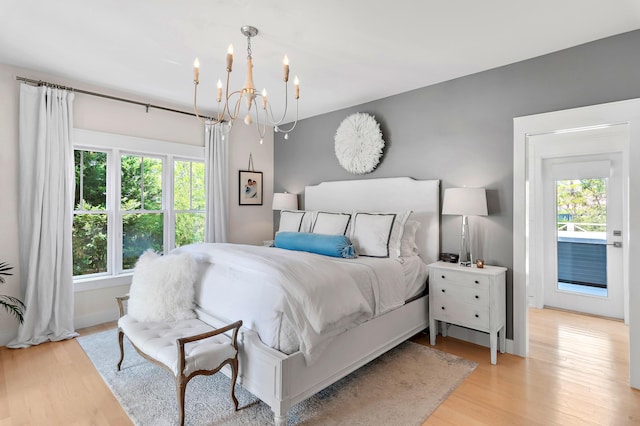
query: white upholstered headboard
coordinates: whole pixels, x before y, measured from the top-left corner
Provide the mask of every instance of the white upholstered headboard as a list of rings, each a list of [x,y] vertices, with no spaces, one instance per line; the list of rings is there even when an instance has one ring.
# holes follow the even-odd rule
[[[344,212],[350,212],[354,210],[365,211],[388,212],[410,210],[414,211],[409,218],[418,221],[422,224],[416,236],[416,241],[420,251],[420,257],[427,264],[437,261],[439,257],[439,203],[440,197],[439,180],[417,180],[408,177],[386,178],[342,181],[324,182],[314,186],[305,187],[304,209],[313,210]]]

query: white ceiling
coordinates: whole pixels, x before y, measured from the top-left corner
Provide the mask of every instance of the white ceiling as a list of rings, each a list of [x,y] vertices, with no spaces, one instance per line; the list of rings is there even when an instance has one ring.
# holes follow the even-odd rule
[[[261,31],[252,41],[255,83],[258,89],[266,86],[276,114],[283,100],[282,57],[287,52],[291,65],[291,81],[296,74],[301,80],[300,117],[309,117],[530,58],[609,36],[640,28],[640,0],[327,0],[320,1],[296,0],[0,0],[0,62],[131,93],[132,98],[142,101],[167,102],[191,111],[193,99],[193,59],[198,56],[201,64],[199,96],[201,109],[214,110],[215,82],[224,76],[226,48],[232,42],[236,53],[231,88],[240,88],[246,77],[246,40],[239,31],[242,25],[253,25]]]

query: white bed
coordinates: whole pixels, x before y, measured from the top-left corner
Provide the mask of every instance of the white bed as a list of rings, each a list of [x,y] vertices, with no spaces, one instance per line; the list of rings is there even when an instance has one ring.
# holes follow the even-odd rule
[[[333,332],[328,340],[320,342],[321,349],[311,359],[308,351],[297,351],[287,354],[273,348],[286,344],[268,337],[268,331],[263,331],[261,336],[254,330],[243,328],[239,335],[240,365],[239,383],[271,407],[276,425],[286,425],[287,412],[293,405],[309,397],[392,348],[428,326],[428,296],[420,295],[403,304],[371,318],[361,318],[345,332]],[[305,188],[305,210],[338,212],[367,211],[385,212],[412,210],[411,219],[422,223],[416,237],[422,262],[428,264],[436,260],[439,250],[439,180],[419,181],[408,178],[375,179],[329,182]],[[220,326],[233,319],[233,312],[225,311],[219,306],[198,309],[198,317],[214,326]],[[271,253],[276,264],[282,259],[276,249]],[[255,247],[249,249],[249,253],[258,252],[269,248]],[[260,337],[269,342],[265,345]]]
[[[309,364],[321,355],[322,349],[332,337],[373,318],[384,314],[403,305],[408,300],[421,294],[426,287],[427,267],[416,255],[402,259],[361,257],[348,259],[274,247],[232,244],[203,244],[190,245],[179,248],[174,252],[189,252],[197,261],[199,271],[195,286],[196,310],[199,316],[208,315],[229,319],[241,318],[246,328],[256,331],[264,344],[286,354],[302,351]]]

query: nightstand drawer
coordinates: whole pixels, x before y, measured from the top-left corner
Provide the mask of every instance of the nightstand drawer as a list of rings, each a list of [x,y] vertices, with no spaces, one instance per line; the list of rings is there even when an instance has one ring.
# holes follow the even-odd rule
[[[474,288],[460,285],[444,281],[435,282],[432,288],[433,293],[432,296],[437,299],[445,296],[451,299],[479,306],[489,306],[490,302],[490,293],[489,288],[483,288],[483,286],[477,286]]]
[[[433,277],[433,282],[436,286],[445,284],[444,283],[466,287],[484,289],[488,291],[490,283],[490,277],[483,275],[464,272],[455,271],[440,269],[434,269],[432,277],[430,274],[430,281]]]
[[[434,300],[433,307],[433,319],[472,328],[481,331],[488,332],[490,324],[490,311],[489,306],[475,306],[446,298],[438,300]]]

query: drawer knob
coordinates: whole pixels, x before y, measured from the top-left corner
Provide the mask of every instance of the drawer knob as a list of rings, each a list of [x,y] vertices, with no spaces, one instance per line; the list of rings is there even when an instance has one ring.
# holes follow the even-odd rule
[[[445,293],[445,289],[441,289],[442,293]]]
[[[476,316],[474,317],[479,318],[479,315],[477,314],[474,315]]]
[[[479,299],[479,296],[477,295],[475,295],[475,299]]]
[[[442,275],[441,278],[444,279],[446,278],[445,275]]]
[[[473,281],[476,283],[474,284],[479,284],[479,281],[477,280]]]
[[[443,306],[440,308],[443,310],[445,310],[445,307]]]

